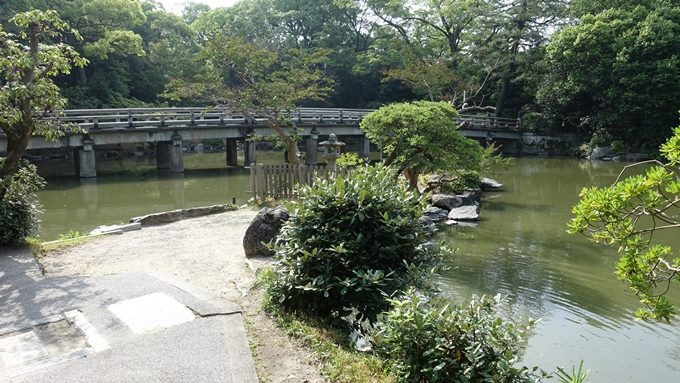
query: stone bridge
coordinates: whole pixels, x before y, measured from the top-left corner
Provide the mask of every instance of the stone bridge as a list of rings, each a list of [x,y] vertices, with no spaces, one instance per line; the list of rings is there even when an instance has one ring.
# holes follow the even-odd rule
[[[264,124],[264,116],[250,117],[224,109],[188,108],[141,108],[137,109],[103,109],[67,110],[57,119],[61,124],[76,124],[87,133],[68,134],[56,141],[50,141],[38,136],[31,138],[28,149],[70,148],[74,150],[76,173],[83,177],[96,177],[95,146],[136,143],[156,143],[157,168],[176,173],[183,172],[182,142],[210,139],[226,139],[226,164],[232,166],[237,165],[237,141],[244,141],[244,167],[256,161],[255,142],[246,139],[252,136],[272,136],[276,133]],[[359,127],[360,120],[373,110],[361,109],[347,109],[300,108],[282,114],[292,121],[305,141],[306,164],[316,164],[318,137],[334,133],[338,136],[353,136],[361,138],[360,156],[368,156],[370,144]],[[491,139],[512,142],[517,141],[520,136],[518,120],[503,118],[463,115],[457,121],[463,135],[481,140]],[[0,134],[0,153],[6,150],[5,136]]]

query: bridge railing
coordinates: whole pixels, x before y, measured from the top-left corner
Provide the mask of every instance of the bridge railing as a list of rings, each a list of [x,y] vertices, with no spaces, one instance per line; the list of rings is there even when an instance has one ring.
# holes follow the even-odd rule
[[[519,120],[517,119],[500,117],[477,115],[461,115],[456,120],[463,130],[466,126],[470,128],[494,131],[519,131]]]
[[[89,130],[141,128],[148,127],[158,128],[166,127],[170,128],[182,126],[239,125],[250,125],[254,123],[246,115],[226,109],[185,108],[132,108],[130,109],[91,109],[69,110],[64,111],[62,116],[55,118],[63,123],[78,124],[81,128]],[[358,124],[361,119],[372,111],[361,109],[329,109],[299,108],[295,110],[285,111],[281,113],[295,122],[303,124],[309,123],[326,124]],[[256,119],[265,118],[268,116],[255,114]]]
[[[194,107],[178,107],[176,108],[140,108],[118,109],[87,109],[65,110],[61,116],[53,118],[63,123],[76,124],[85,130],[92,131],[116,129],[161,128],[225,126],[250,126],[257,123],[241,113],[224,108],[209,109]],[[281,113],[285,117],[298,124],[327,124],[358,125],[363,118],[374,110],[366,109],[298,108],[294,110],[288,110]],[[496,131],[519,131],[518,119],[478,115],[461,115],[456,119],[456,123],[463,128]],[[268,116],[255,114],[257,120]]]

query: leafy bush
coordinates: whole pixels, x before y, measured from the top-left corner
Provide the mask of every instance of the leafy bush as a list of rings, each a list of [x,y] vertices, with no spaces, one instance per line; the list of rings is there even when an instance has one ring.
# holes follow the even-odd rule
[[[461,193],[470,190],[479,189],[481,185],[481,178],[478,172],[474,171],[469,171],[467,172],[462,172],[453,178],[451,182],[446,182],[442,183],[441,191],[445,193]]]
[[[363,159],[361,159],[357,153],[353,152],[347,152],[341,154],[338,159],[336,163],[338,167],[354,167],[365,163]]]
[[[438,254],[427,246],[420,246],[427,236],[419,219],[422,214],[421,200],[417,194],[408,191],[398,181],[394,170],[380,165],[359,167],[350,176],[340,176],[334,180],[320,180],[312,187],[302,187],[300,201],[293,204],[291,218],[283,227],[279,240],[281,244],[277,250],[276,281],[271,285],[269,293],[284,307],[317,315],[339,314],[346,315],[356,309],[359,317],[371,320],[390,306],[385,298],[401,292],[412,285],[424,286],[426,277],[438,259]]]
[[[537,381],[546,374],[536,368],[516,367],[520,355],[522,338],[528,327],[521,327],[495,314],[495,307],[501,298],[474,298],[470,303],[451,306],[424,297],[410,290],[403,298],[390,300],[393,307],[378,325],[374,340],[378,352],[393,361],[393,366],[401,381],[406,382],[528,382]]]
[[[620,140],[615,140],[611,142],[610,146],[612,150],[613,150],[615,154],[620,155],[624,154],[626,151],[625,144]]]
[[[612,142],[612,137],[609,132],[604,129],[599,129],[594,131],[589,142],[591,147],[603,147],[608,145]]]
[[[41,212],[35,193],[44,186],[44,181],[37,173],[35,166],[26,161],[22,161],[17,172],[0,179],[0,226],[2,230],[0,234],[0,246],[15,244],[20,242],[30,235],[35,234],[39,227],[39,221],[38,217]],[[1,167],[5,158],[0,158]]]

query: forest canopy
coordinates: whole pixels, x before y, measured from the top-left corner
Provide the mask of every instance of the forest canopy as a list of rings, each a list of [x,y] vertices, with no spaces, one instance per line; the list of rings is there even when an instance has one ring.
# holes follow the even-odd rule
[[[330,52],[320,67],[333,85],[326,97],[301,100],[299,105],[357,108],[376,108],[390,103],[419,100],[447,101],[462,113],[485,113],[522,119],[523,128],[545,132],[568,132],[605,137],[605,141],[624,140],[632,149],[654,148],[672,133],[668,127],[676,125],[680,98],[680,6],[673,0],[617,0],[613,1],[555,0],[242,0],[230,7],[212,9],[199,2],[188,2],[180,15],[166,11],[159,2],[143,0],[19,0],[0,3],[0,23],[5,31],[12,32],[11,16],[30,9],[57,10],[59,17],[81,33],[82,39],[67,36],[66,40],[89,64],[55,80],[68,101],[67,108],[92,108],[170,105],[203,105],[204,99],[166,98],[169,84],[194,79],[206,70],[205,50],[217,38],[232,38],[283,55],[292,50],[299,52],[326,50]],[[229,78],[229,72],[220,74],[221,78]]]

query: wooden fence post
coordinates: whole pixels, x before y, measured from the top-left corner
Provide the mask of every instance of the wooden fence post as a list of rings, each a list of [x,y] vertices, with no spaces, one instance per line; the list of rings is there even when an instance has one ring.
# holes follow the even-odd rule
[[[252,197],[254,201],[257,201],[258,197],[257,172],[256,166],[253,162],[250,167],[250,180]]]

